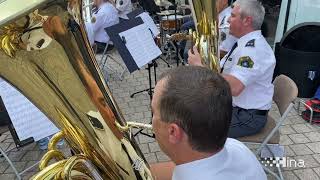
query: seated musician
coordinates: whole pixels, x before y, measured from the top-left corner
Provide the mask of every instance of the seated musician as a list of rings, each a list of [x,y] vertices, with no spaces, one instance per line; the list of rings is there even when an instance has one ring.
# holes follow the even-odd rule
[[[220,64],[222,76],[227,80],[232,90],[233,102],[233,115],[228,137],[240,137],[253,135],[259,133],[266,125],[268,117],[268,112],[272,104],[272,99],[274,91],[274,87],[272,83],[272,79],[276,61],[273,50],[262,35],[261,30],[261,26],[264,19],[265,9],[259,1],[253,0],[237,0],[234,4],[231,17],[229,18],[230,26],[230,33],[239,39],[234,45],[231,51],[221,60]],[[196,48],[194,48],[194,54],[189,50],[189,64],[202,66],[201,58]]]
[[[108,50],[112,49],[113,47],[112,42],[110,42],[110,38],[107,33],[106,33],[104,28],[109,27],[118,23],[119,23],[119,19],[118,12],[111,2],[110,0],[94,0],[94,6],[96,6],[96,10],[94,12],[92,16],[91,22],[87,23],[86,24],[87,31],[93,33],[87,33],[92,36],[92,37],[88,39],[92,39],[97,48],[96,53],[99,53],[98,54],[103,52],[108,42]]]
[[[253,153],[242,143],[236,140],[227,137],[232,114],[232,98],[230,88],[226,80],[218,74],[206,68],[195,66],[181,66],[162,75],[155,88],[155,92],[152,101],[152,105],[153,116],[152,123],[156,139],[164,153],[168,155],[176,165],[173,172],[172,180],[184,180],[239,179],[266,180],[267,178],[263,169]],[[156,173],[159,168],[152,171],[156,179],[161,179],[164,174]]]

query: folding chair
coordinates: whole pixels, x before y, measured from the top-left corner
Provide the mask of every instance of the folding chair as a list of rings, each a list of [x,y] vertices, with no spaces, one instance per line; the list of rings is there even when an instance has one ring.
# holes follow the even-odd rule
[[[280,113],[281,117],[279,118],[277,123],[269,114],[267,122],[265,126],[260,133],[250,136],[242,137],[237,139],[245,143],[252,144],[260,144],[257,153],[259,155],[263,148],[267,148],[275,159],[273,152],[269,149],[268,145],[279,145],[280,139],[279,129],[285,120],[288,114],[294,106],[294,101],[297,97],[298,93],[298,89],[296,85],[293,80],[288,77],[284,75],[280,75],[273,81],[274,87],[274,91],[273,100],[276,104]],[[283,180],[282,172],[280,166],[276,166],[278,171],[278,175],[264,165],[262,165],[265,171],[269,173],[273,176],[279,180]]]
[[[108,70],[110,70],[112,72],[117,74],[117,71],[113,68],[111,66],[107,65],[107,60],[110,59],[114,61],[116,63],[123,69],[120,73],[120,74],[117,75],[118,77],[121,81],[123,80],[123,76],[126,70],[126,68],[119,62],[113,57],[109,54],[108,53],[107,49],[109,44],[107,43],[102,55],[100,62],[100,66],[104,73],[106,79],[107,78],[108,80]],[[108,68],[104,71],[104,67]]]

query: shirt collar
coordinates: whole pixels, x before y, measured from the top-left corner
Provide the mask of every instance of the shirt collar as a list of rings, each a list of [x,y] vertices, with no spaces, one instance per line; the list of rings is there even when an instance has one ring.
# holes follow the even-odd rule
[[[197,179],[197,173],[209,170],[213,173],[215,173],[211,171],[219,171],[219,168],[213,168],[211,167],[216,167],[220,164],[227,159],[227,151],[225,147],[221,150],[221,151],[207,158],[202,159],[183,164],[179,165],[176,166],[173,173],[173,180],[179,180],[181,179],[186,180]]]
[[[238,39],[237,44],[238,42],[238,47],[242,47],[246,45],[250,40],[255,39],[256,39],[262,36],[261,31],[262,30],[257,30],[252,32],[251,32],[245,35]]]

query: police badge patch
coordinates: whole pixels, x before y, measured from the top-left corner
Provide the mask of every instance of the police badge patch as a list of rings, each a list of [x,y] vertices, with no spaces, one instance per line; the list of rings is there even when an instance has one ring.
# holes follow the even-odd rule
[[[248,56],[242,56],[244,57],[240,57],[238,62],[237,65],[243,67],[248,68],[252,68],[254,64],[254,63],[250,57]]]

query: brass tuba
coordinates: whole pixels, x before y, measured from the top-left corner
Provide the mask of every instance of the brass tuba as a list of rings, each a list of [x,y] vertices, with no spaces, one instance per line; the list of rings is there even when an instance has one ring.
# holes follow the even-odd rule
[[[218,28],[218,16],[217,9],[216,0],[188,0],[191,8],[192,14],[196,29],[196,32],[190,32],[192,40],[199,51],[203,63],[212,70],[217,71],[215,72],[220,72],[219,56],[218,43],[218,35],[219,37]]]
[[[32,179],[107,179],[118,180],[122,179],[137,180],[151,180],[152,178],[149,167],[136,143],[125,130],[131,127],[139,127],[144,125],[132,123],[126,123],[99,69],[87,37],[82,16],[82,0],[9,0],[0,2],[0,76],[15,87],[40,109],[61,131],[52,138],[49,144],[48,151],[43,157],[39,166],[40,172],[32,177]],[[66,140],[75,155],[71,157],[67,157],[56,148],[56,144],[62,137]],[[48,165],[52,159],[57,160],[52,164]],[[144,128],[151,128],[149,125]]]

